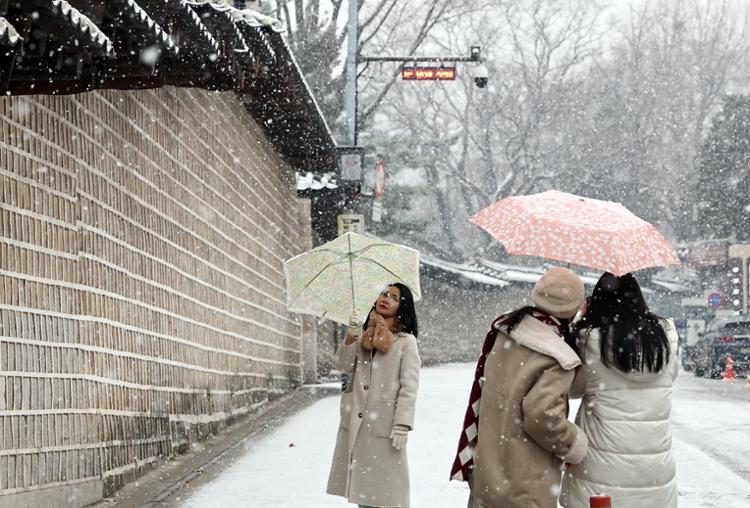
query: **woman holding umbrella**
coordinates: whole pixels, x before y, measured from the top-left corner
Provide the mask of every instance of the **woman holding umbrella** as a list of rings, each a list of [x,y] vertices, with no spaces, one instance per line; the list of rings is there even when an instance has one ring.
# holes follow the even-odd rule
[[[346,391],[342,395],[340,407],[340,422],[327,489],[328,494],[342,496],[362,507],[409,507],[409,480],[406,446],[408,432],[413,429],[420,364],[416,340],[418,328],[412,293],[408,287],[395,282],[380,293],[363,326],[353,314],[349,332],[336,353],[335,363],[337,368],[353,375]]]
[[[451,472],[451,479],[469,482],[471,489],[469,508],[516,508],[527,507],[556,508],[562,462],[576,463],[581,461],[587,452],[587,436],[567,418],[568,408],[567,396],[580,360],[570,344],[572,338],[568,325],[583,303],[585,294],[582,280],[570,270],[557,267],[551,269],[540,278],[530,295],[533,304],[502,315],[494,321],[486,337],[478,363],[456,455]]]
[[[576,421],[591,441],[591,450],[582,463],[568,468],[564,476],[560,501],[564,507],[586,506],[590,495],[603,491],[611,496],[613,505],[619,508],[638,508],[649,506],[664,508],[677,508],[677,488],[675,463],[671,449],[671,430],[670,419],[672,386],[678,371],[676,350],[679,339],[672,321],[659,318],[649,310],[636,279],[630,273],[620,276],[605,272],[595,287],[586,310],[576,327],[585,364],[577,374],[571,390],[571,397],[583,397]]]

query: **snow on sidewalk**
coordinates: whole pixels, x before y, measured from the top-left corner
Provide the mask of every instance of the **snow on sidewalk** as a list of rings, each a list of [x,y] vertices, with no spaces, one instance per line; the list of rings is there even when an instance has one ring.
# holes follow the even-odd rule
[[[187,508],[305,508],[352,507],[345,499],[324,494],[333,451],[339,416],[339,397],[328,397],[298,413],[265,439],[248,444],[247,452],[211,482],[179,501],[179,506]],[[408,445],[412,488],[412,508],[453,508],[465,506],[468,494],[467,485],[448,479],[473,375],[473,364],[451,364],[423,370],[417,406],[417,420]],[[750,484],[693,446],[675,438],[674,447],[680,473],[680,508],[745,508],[750,498]]]

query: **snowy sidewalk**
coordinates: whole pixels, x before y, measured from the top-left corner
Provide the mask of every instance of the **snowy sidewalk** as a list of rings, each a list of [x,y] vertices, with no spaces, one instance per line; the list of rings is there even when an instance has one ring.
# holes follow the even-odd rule
[[[187,508],[317,508],[353,506],[341,498],[325,495],[325,488],[333,450],[339,415],[339,397],[328,397],[298,413],[264,440],[248,443],[246,453],[209,482],[177,494],[171,501],[176,506]],[[447,481],[473,373],[473,366],[468,364],[452,364],[422,370],[415,431],[410,435],[409,448],[413,508],[455,508],[465,506],[468,492],[465,484]],[[701,433],[701,418],[697,415],[700,404],[694,405],[695,401],[675,396],[675,416],[680,422],[675,431],[674,447],[679,469],[680,508],[744,508],[750,505],[750,483],[696,447],[680,438],[680,429],[686,422],[695,421],[697,427],[690,432]],[[728,418],[748,422],[750,409],[745,401],[713,401],[713,418]],[[745,448],[743,456],[750,456],[750,443],[746,440],[734,443],[735,448]]]

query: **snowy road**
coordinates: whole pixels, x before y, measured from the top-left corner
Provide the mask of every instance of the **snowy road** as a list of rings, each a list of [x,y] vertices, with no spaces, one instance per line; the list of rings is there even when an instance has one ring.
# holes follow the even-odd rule
[[[222,471],[197,482],[169,502],[173,505],[188,508],[317,508],[353,506],[342,499],[326,495],[325,488],[338,422],[338,397],[329,397],[300,412],[263,440],[247,443],[245,453],[231,464],[224,464]],[[743,380],[730,384],[719,381],[693,378],[690,374],[682,374],[677,385],[674,402],[675,439],[674,446],[680,474],[680,508],[745,508],[750,505],[750,391]],[[468,364],[453,364],[423,369],[417,409],[417,423],[409,444],[410,468],[412,476],[412,508],[455,508],[465,506],[467,493],[466,485],[447,480],[474,368]]]

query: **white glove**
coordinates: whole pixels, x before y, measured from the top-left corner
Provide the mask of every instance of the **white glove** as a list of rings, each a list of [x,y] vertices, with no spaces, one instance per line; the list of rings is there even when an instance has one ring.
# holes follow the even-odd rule
[[[360,337],[363,331],[362,322],[362,318],[360,314],[355,310],[350,316],[349,321],[349,334],[355,337]]]
[[[407,443],[408,437],[409,428],[404,425],[397,424],[393,426],[390,436],[392,440],[392,445],[396,450],[400,450],[405,447]]]

